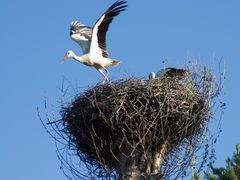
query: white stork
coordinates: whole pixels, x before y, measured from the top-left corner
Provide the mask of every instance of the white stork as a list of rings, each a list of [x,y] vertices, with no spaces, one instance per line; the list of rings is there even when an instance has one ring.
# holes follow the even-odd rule
[[[161,70],[155,74],[156,73],[152,72],[149,74],[149,78],[150,80],[153,79],[161,77],[176,77],[180,80],[184,78],[186,75],[187,71],[184,69],[180,69],[168,67],[169,68],[165,68]]]
[[[93,27],[91,37],[89,51],[88,49],[87,42],[84,45],[84,41],[87,41],[86,39],[88,39],[85,35],[83,36],[74,35],[76,31],[76,30],[73,29],[70,33],[71,34],[72,33],[71,37],[82,47],[83,51],[83,55],[82,56],[78,56],[73,52],[69,50],[65,55],[63,61],[63,62],[67,60],[68,58],[72,58],[77,61],[86,65],[94,67],[103,75],[104,79],[103,83],[108,80],[109,72],[106,68],[110,66],[114,66],[119,64],[121,62],[119,61],[108,58],[108,54],[106,46],[106,33],[108,30],[109,25],[112,21],[114,17],[118,15],[121,11],[124,11],[127,6],[125,0],[120,0],[118,1],[117,1],[109,7],[103,15],[98,19]],[[89,29],[89,27],[86,28]]]

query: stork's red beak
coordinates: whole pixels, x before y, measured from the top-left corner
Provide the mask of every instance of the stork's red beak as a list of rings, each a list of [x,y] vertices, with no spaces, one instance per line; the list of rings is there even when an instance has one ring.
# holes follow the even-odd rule
[[[61,62],[62,65],[68,58],[67,53],[66,53],[62,61]]]

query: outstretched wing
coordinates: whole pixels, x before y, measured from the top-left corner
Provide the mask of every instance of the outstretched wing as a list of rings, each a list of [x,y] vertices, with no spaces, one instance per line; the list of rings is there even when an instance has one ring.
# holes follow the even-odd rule
[[[109,7],[105,13],[98,19],[93,28],[91,42],[90,48],[90,52],[96,54],[102,54],[103,57],[108,57],[107,49],[106,44],[106,33],[108,30],[109,25],[112,21],[114,17],[118,15],[120,12],[125,10],[125,7],[127,7],[126,2],[125,0],[120,0],[118,1],[117,1]]]
[[[82,49],[84,53],[88,53],[90,48],[91,36],[92,32],[92,28],[81,23],[77,20],[71,23],[70,30],[70,35],[71,39],[72,39],[79,44]]]

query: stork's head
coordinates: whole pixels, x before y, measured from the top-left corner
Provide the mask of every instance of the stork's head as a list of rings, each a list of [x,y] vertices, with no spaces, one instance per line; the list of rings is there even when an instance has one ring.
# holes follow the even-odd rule
[[[149,80],[155,79],[155,75],[156,76],[154,72],[151,72],[149,75]]]
[[[67,59],[75,57],[75,54],[70,50],[68,51],[67,51],[62,61],[63,64]]]

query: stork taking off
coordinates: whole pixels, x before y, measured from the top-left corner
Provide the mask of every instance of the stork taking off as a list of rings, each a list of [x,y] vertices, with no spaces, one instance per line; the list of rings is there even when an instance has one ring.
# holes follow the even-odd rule
[[[69,58],[73,58],[75,60],[88,66],[90,66],[94,67],[102,74],[104,78],[103,82],[108,81],[109,72],[106,68],[110,66],[114,66],[119,64],[121,62],[119,61],[108,58],[108,54],[106,46],[106,34],[108,30],[109,25],[112,21],[114,17],[118,15],[121,11],[124,11],[127,6],[125,0],[120,0],[118,1],[117,1],[109,7],[103,15],[98,19],[93,27],[91,35],[91,39],[90,42],[89,41],[90,37],[86,32],[89,32],[89,27],[84,25],[82,25],[85,29],[85,34],[86,35],[76,35],[77,28],[74,29],[74,27],[81,25],[77,23],[76,22],[72,24],[71,29],[72,27],[70,34],[72,39],[73,39],[81,46],[83,50],[83,54],[82,56],[78,56],[73,52],[69,50],[65,55],[64,57],[64,61],[65,61]],[[87,43],[89,43],[91,43],[90,44],[89,49]]]
[[[155,74],[156,73],[152,72],[149,74],[149,78],[150,80],[153,79],[161,77],[176,77],[180,80],[184,78],[186,75],[187,71],[184,69],[180,69],[168,67],[169,68],[165,68],[161,70]]]

